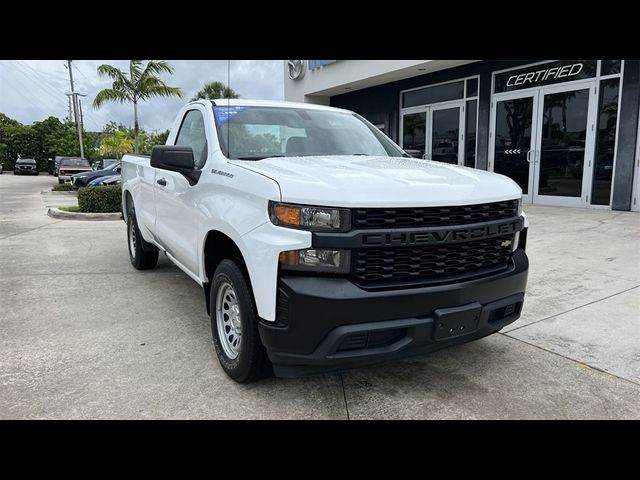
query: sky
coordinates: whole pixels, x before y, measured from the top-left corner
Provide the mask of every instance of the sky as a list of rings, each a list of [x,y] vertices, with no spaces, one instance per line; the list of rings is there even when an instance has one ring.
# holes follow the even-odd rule
[[[69,76],[65,60],[0,60],[0,112],[24,124],[29,124],[52,115],[62,119],[68,115],[68,101],[65,93],[70,92]],[[148,131],[169,129],[179,109],[195,95],[205,83],[218,80],[227,83],[228,64],[227,60],[168,60],[175,70],[174,74],[160,76],[168,85],[183,88],[183,98],[152,98],[139,105],[139,125]],[[85,130],[98,132],[110,120],[133,126],[133,104],[107,103],[97,110],[91,106],[97,91],[112,86],[108,77],[99,77],[96,70],[98,65],[106,63],[128,72],[128,60],[73,60],[72,69],[75,90],[88,96],[81,98]],[[280,100],[284,99],[284,68],[281,60],[230,60],[230,85],[242,98]]]

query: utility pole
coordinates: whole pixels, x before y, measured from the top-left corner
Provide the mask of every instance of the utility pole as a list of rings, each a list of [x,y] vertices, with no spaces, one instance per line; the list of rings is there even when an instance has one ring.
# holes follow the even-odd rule
[[[68,69],[70,78],[71,96],[73,100],[74,119],[77,126],[79,139],[80,149],[80,154],[81,158],[84,158],[84,150],[82,134],[82,126],[79,120],[78,115],[78,103],[77,95],[74,90],[73,76],[72,71],[71,60],[67,60]]]
[[[79,111],[80,117],[80,122],[81,130],[83,130],[83,114],[82,109],[81,100],[82,99],[78,98]]]
[[[71,120],[72,118],[72,110],[71,97],[70,95],[66,95],[68,96],[68,119]]]

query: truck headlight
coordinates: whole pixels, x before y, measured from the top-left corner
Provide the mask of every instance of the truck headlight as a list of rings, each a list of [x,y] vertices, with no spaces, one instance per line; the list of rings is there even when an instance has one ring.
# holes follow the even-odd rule
[[[350,252],[346,250],[330,250],[324,249],[308,248],[308,249],[284,251],[280,253],[279,261],[282,268],[290,270],[335,273],[348,273],[350,269]]]
[[[271,201],[269,204],[269,215],[271,222],[277,225],[290,228],[294,228],[312,231],[324,231],[345,232],[350,229],[350,210],[344,209],[327,207],[307,206],[280,203]]]
[[[517,215],[520,216],[522,215],[522,197],[518,200]]]

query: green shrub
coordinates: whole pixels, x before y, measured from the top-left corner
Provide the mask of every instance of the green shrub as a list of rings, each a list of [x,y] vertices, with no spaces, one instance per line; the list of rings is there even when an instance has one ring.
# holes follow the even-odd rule
[[[55,185],[52,187],[52,191],[72,191],[73,189],[71,183],[62,183],[64,184],[59,184]]]
[[[98,213],[121,212],[121,185],[110,185],[88,188],[81,188],[78,192],[78,204],[81,212],[88,213]]]

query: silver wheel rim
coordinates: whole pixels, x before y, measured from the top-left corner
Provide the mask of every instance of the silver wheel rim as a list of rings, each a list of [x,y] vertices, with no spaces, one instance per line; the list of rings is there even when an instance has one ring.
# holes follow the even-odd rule
[[[222,282],[218,288],[216,295],[216,316],[217,330],[221,345],[225,353],[230,359],[234,359],[239,355],[242,337],[242,329],[239,305],[235,291],[229,282]]]
[[[136,240],[135,227],[132,222],[129,229],[129,245],[132,258],[135,258],[136,252]]]

